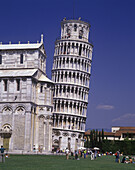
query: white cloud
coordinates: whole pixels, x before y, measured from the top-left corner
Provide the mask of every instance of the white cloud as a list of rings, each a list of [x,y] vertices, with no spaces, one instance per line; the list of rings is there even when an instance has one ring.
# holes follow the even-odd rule
[[[135,114],[128,113],[126,114],[125,114],[112,120],[113,124],[116,124],[122,126],[120,125],[127,126],[134,126],[135,122]]]
[[[98,109],[106,110],[110,110],[114,109],[114,106],[112,105],[103,105],[101,104],[96,107]]]

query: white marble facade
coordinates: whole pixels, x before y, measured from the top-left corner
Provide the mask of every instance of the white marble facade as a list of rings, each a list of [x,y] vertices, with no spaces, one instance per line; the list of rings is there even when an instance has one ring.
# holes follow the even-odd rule
[[[53,82],[47,78],[46,71],[46,55],[43,43],[43,36],[42,34],[40,43],[16,44],[0,44],[0,145],[4,145],[5,148],[11,152],[22,153],[32,152],[34,148],[43,152],[47,152],[52,150],[52,126],[53,96]]]
[[[90,25],[89,23],[80,20],[68,20],[64,19],[61,23],[61,38],[57,39],[55,43],[55,47],[54,58],[52,73],[52,79],[55,83],[54,92],[54,102],[53,125],[53,148],[62,150],[68,148],[71,150],[75,150],[80,147],[84,146],[84,138],[83,138],[85,130],[86,115],[87,109],[89,89],[89,84],[91,72],[91,68],[93,45],[88,42]]]

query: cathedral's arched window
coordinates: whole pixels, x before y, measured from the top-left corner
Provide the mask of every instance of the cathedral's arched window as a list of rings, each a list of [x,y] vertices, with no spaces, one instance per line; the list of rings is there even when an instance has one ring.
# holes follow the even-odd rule
[[[9,124],[5,124],[4,126],[3,124],[2,130],[5,132],[10,132],[12,130],[10,125]]]
[[[7,91],[7,80],[4,80],[4,91]]]
[[[7,107],[4,107],[3,112],[2,110],[3,114],[12,114],[12,110],[9,106],[5,106]]]
[[[18,79],[16,80],[17,86],[17,91],[20,91],[20,79]]]
[[[23,106],[19,106],[18,108],[17,106],[16,113],[19,114],[24,114],[25,112],[25,110]]]

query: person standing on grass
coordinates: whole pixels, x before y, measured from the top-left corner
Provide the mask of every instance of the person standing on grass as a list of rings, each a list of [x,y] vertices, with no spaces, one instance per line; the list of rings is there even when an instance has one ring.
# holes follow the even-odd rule
[[[70,149],[66,148],[66,158],[68,161],[69,157],[69,150]]]
[[[4,151],[5,149],[2,145],[0,149],[1,153],[2,161],[4,164],[5,160],[5,156]]]
[[[84,159],[86,159],[86,150],[84,150]]]
[[[74,156],[73,152],[72,147],[71,150],[71,159],[73,159],[73,154]]]
[[[78,150],[75,150],[75,158],[77,161],[78,157]]]
[[[118,150],[115,154],[116,158],[115,162],[119,163],[119,154],[120,154]]]
[[[82,152],[83,154],[82,148],[80,152],[81,152],[81,158],[82,156]]]
[[[95,160],[97,157],[97,150],[95,150],[94,154]]]

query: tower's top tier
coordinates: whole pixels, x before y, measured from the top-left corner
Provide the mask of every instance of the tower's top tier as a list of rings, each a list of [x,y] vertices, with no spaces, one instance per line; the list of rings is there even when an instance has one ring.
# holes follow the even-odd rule
[[[67,39],[80,40],[88,42],[89,32],[90,28],[90,24],[81,20],[81,18],[80,18],[77,20],[66,20],[66,19],[65,17],[61,23],[61,39]]]

